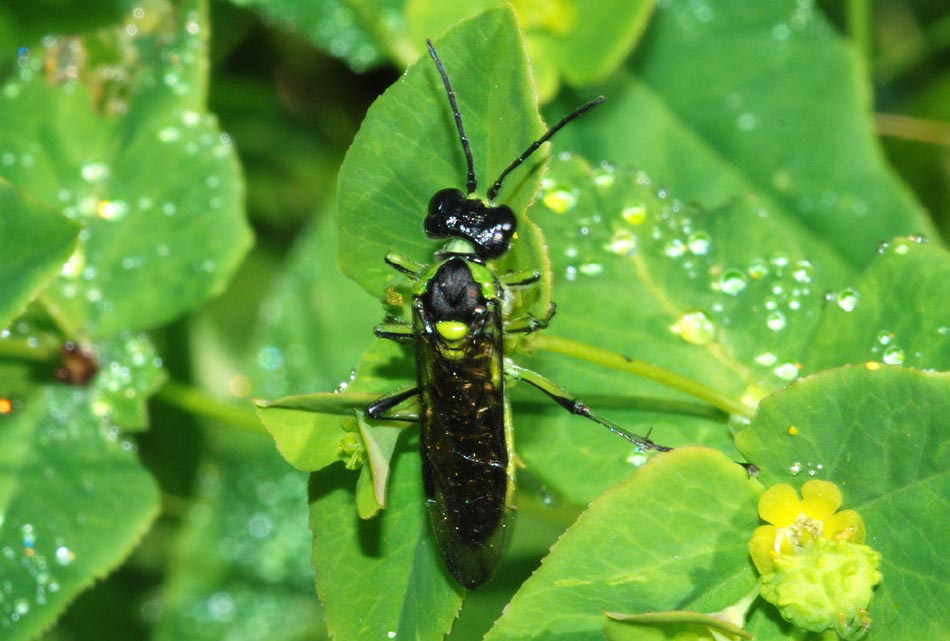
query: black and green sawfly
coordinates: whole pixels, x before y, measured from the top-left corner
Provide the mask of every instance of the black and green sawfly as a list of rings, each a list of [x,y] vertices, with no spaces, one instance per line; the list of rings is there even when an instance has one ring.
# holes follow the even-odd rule
[[[380,397],[366,408],[368,418],[419,422],[423,482],[429,518],[441,558],[450,574],[463,586],[472,590],[486,584],[498,567],[511,527],[515,482],[512,420],[505,381],[518,379],[539,389],[568,411],[599,423],[644,450],[669,450],[594,413],[588,406],[539,373],[519,367],[505,356],[505,337],[533,332],[546,327],[556,311],[553,302],[539,318],[529,313],[515,318],[505,307],[511,289],[535,285],[542,277],[536,268],[497,275],[486,263],[507,253],[518,223],[512,208],[494,202],[507,176],[569,122],[604,102],[602,95],[584,104],[559,121],[507,166],[487,192],[487,202],[473,195],[478,185],[472,152],[449,76],[431,41],[426,45],[444,86],[467,164],[466,193],[457,188],[443,188],[431,198],[423,228],[428,237],[448,240],[428,266],[392,252],[384,260],[412,282],[411,321],[388,318],[374,329],[377,337],[415,344],[417,382]],[[399,404],[417,398],[420,413],[392,412]]]

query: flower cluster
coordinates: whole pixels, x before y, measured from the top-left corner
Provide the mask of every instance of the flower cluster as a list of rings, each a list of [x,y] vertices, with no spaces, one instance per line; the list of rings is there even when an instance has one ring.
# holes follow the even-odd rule
[[[854,641],[866,634],[871,622],[868,611],[873,589],[881,580],[879,553],[864,544],[866,533],[862,517],[854,510],[837,511],[843,500],[838,486],[826,481],[812,480],[803,485],[801,498],[791,485],[780,484],[767,489],[759,499],[759,515],[770,524],[756,529],[749,543],[750,555],[762,578],[761,596],[778,607],[785,619],[806,630],[820,632],[832,629],[845,641]]]

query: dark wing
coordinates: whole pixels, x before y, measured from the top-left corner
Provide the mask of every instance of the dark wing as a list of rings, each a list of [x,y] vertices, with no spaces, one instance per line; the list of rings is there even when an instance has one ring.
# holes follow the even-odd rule
[[[513,482],[509,454],[508,410],[503,377],[502,320],[497,300],[489,300],[485,322],[466,343],[461,354],[448,357],[439,348],[436,334],[426,332],[426,309],[418,304],[415,310],[417,365],[421,404],[421,451],[423,463],[423,479],[430,519],[440,553],[448,569],[460,584],[470,589],[476,588],[490,579],[498,565],[507,540]]]

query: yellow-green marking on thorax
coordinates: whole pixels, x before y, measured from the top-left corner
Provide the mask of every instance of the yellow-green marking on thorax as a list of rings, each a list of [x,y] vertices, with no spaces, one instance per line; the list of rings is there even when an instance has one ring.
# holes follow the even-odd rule
[[[440,321],[436,323],[436,330],[443,338],[450,342],[454,342],[458,341],[466,336],[469,329],[467,324],[459,321]]]

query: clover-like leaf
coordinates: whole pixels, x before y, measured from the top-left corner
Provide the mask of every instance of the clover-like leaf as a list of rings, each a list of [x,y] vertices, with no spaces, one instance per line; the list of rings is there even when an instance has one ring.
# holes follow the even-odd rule
[[[180,3],[157,0],[131,10],[124,24],[75,38],[49,37],[24,60],[16,75],[5,82],[0,99],[0,176],[25,194],[60,211],[85,225],[77,248],[59,276],[44,293],[44,301],[65,330],[101,336],[119,331],[151,327],[170,320],[222,290],[250,243],[250,233],[243,217],[243,185],[233,148],[206,109],[207,31],[206,6],[197,0]]]
[[[939,604],[950,598],[944,578],[950,571],[950,565],[939,550],[950,543],[946,527],[947,503],[943,497],[950,495],[950,432],[944,419],[950,409],[950,374],[925,372],[873,363],[869,366],[851,366],[827,371],[805,378],[764,400],[753,422],[738,434],[737,443],[742,452],[761,467],[762,481],[799,483],[798,478],[829,479],[842,488],[845,508],[857,510],[866,525],[868,545],[881,553],[882,582],[871,601],[870,614],[873,623],[867,639],[929,638],[950,625],[946,611]],[[761,638],[756,626],[766,624],[761,618],[749,628]]]

